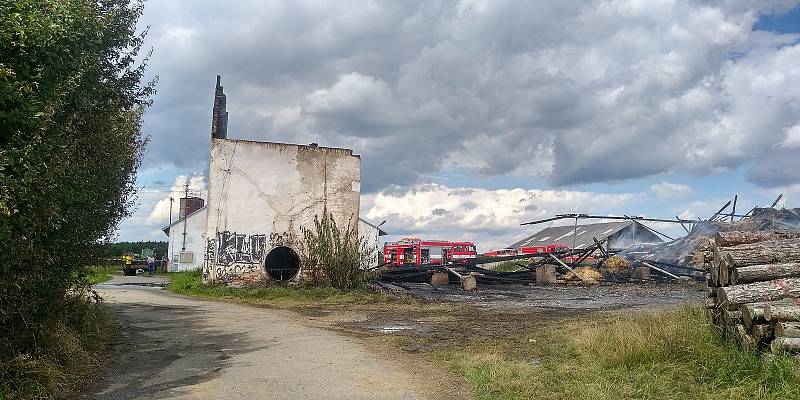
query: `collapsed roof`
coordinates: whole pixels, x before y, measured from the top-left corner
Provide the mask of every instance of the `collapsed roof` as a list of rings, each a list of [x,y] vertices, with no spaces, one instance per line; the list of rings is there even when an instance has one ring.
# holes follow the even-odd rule
[[[636,243],[658,243],[663,241],[659,236],[641,223],[634,221],[623,221],[577,225],[577,231],[575,225],[548,227],[509,246],[509,248],[516,249],[523,247],[542,246],[556,244],[564,244],[572,248],[581,249],[593,245],[596,238],[599,242],[609,237],[609,248],[621,248]]]

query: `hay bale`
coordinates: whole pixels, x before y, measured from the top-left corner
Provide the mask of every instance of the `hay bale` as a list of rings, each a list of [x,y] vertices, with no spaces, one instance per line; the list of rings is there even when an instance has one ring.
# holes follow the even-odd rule
[[[578,267],[573,269],[573,272],[569,272],[565,275],[565,279],[569,280],[576,279],[580,279],[586,282],[591,283],[596,283],[600,281],[603,275],[596,269],[591,267]]]
[[[609,258],[605,261],[605,265],[607,269],[611,272],[622,272],[628,270],[630,266],[630,262],[623,258],[615,255]]]

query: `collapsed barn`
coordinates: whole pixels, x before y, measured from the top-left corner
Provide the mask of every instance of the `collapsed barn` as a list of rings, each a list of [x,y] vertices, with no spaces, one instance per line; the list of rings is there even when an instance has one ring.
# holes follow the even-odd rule
[[[509,246],[510,249],[524,249],[533,246],[548,249],[555,243],[569,243],[571,247],[557,251],[536,252],[531,254],[519,254],[448,265],[429,264],[413,268],[393,267],[382,273],[381,280],[385,282],[428,282],[435,284],[444,282],[443,273],[449,274],[448,283],[461,283],[464,288],[473,288],[482,284],[547,284],[576,282],[593,284],[603,282],[702,282],[714,264],[708,256],[715,233],[741,230],[762,231],[778,227],[792,230],[796,228],[786,216],[795,215],[796,210],[778,210],[774,208],[755,208],[742,215],[725,211],[732,203],[728,203],[706,220],[687,220],[678,218],[672,220],[623,216],[617,217],[580,214],[561,214],[547,219],[525,223],[530,225],[564,219],[574,219],[573,225],[546,228]],[[686,236],[675,239],[641,223],[645,221],[678,223],[686,229]],[[580,219],[611,219],[619,222],[578,225]],[[500,264],[516,266],[510,271],[497,271],[492,268]]]

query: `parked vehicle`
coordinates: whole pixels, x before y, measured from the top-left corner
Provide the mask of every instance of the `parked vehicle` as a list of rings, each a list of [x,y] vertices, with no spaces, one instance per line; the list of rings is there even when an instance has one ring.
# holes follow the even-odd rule
[[[439,240],[424,240],[417,238],[404,238],[396,242],[388,242],[384,244],[383,254],[384,256],[384,263],[391,266],[400,266],[434,264],[443,264],[448,262],[465,263],[472,261],[476,258],[477,254],[475,245],[471,242],[454,242]]]
[[[526,255],[544,253],[555,253],[568,251],[569,247],[564,244],[553,244],[550,245],[522,247],[518,249],[507,248],[503,249],[489,251],[483,254],[484,256],[491,257],[500,257],[520,255]]]

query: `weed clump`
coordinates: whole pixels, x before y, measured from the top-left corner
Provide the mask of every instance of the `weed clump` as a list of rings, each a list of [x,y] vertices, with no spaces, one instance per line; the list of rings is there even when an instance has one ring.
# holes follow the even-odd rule
[[[342,230],[338,227],[331,214],[324,213],[321,219],[315,216],[313,229],[302,228],[303,240],[301,251],[302,263],[308,272],[311,283],[317,285],[329,285],[335,288],[345,290],[360,287],[366,282],[374,279],[374,275],[369,268],[376,260],[377,250],[371,247],[364,238],[358,235],[357,227],[349,224]]]

